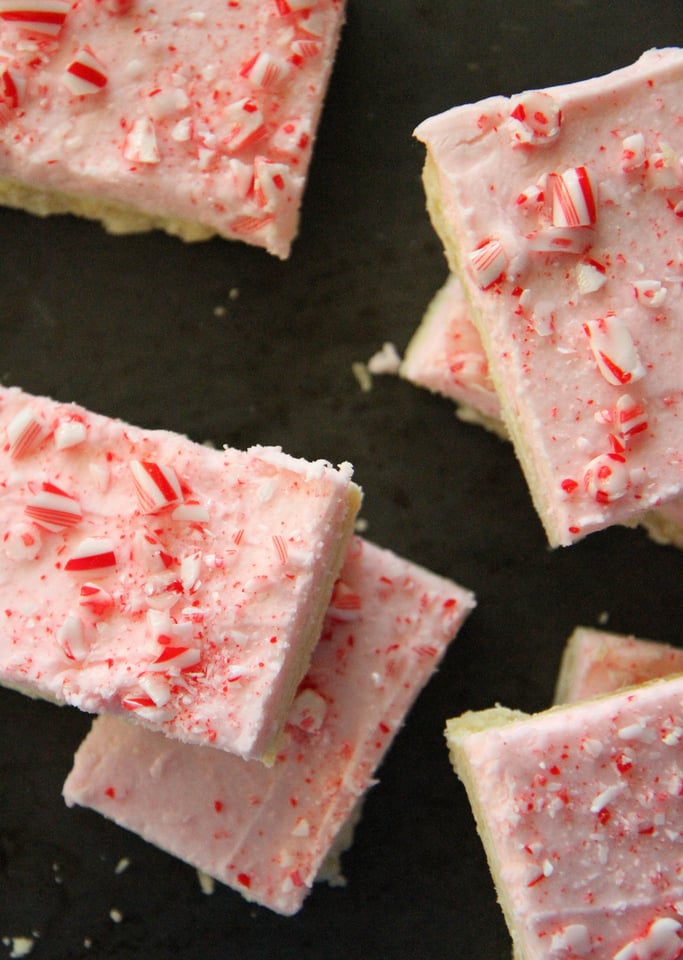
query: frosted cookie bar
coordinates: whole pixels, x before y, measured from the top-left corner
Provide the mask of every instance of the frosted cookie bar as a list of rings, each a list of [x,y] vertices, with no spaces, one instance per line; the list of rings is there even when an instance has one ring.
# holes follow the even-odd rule
[[[90,807],[241,892],[245,897],[286,915],[298,911],[329,852],[373,778],[375,771],[417,695],[427,681],[475,602],[470,592],[367,542],[356,538],[348,552],[309,671],[297,695],[273,767],[243,761],[234,756],[180,744],[113,718],[98,718],[77,753],[63,792],[67,803]]]
[[[360,497],[348,464],[335,469],[322,461],[311,463],[289,457],[276,448],[254,447],[247,451],[209,449],[167,431],[144,430],[68,404],[26,394],[17,388],[0,388],[0,684],[95,712],[129,716],[144,726],[193,743],[210,744],[246,757],[261,757],[273,748],[311,655],[349,540]]]
[[[501,418],[500,402],[491,382],[487,358],[478,333],[471,319],[470,309],[458,276],[452,273],[434,297],[407,348],[399,370],[400,375],[417,386],[442,394],[457,403],[457,415],[462,421],[479,424],[507,440],[508,435]],[[683,497],[678,497],[640,515],[637,519],[655,541],[683,548]]]
[[[470,318],[470,309],[458,277],[451,273],[445,283],[433,298],[407,348],[399,369],[400,376],[417,385],[456,401],[464,419],[473,418],[498,432],[503,430],[500,420],[500,404],[489,374],[488,364],[479,335]]]
[[[518,960],[602,957],[612,960],[677,960],[683,949],[683,876],[679,865],[683,826],[680,799],[683,788],[683,730],[678,722],[683,704],[683,678],[678,676],[531,716],[499,707],[449,720],[446,733],[452,762],[468,793]]]
[[[111,232],[120,233],[160,228],[191,241],[217,234],[266,248],[271,253],[286,259],[298,227],[299,212],[314,140],[344,16],[344,0],[205,0],[200,5],[184,0],[87,0],[40,0],[29,4],[0,0],[0,202],[39,214],[68,212],[100,220]]]
[[[586,627],[577,627],[569,639],[565,648],[557,681],[555,699],[557,703],[566,703],[584,699],[665,676],[683,672],[683,649],[657,642]]]
[[[682,446],[679,367],[681,304],[680,216],[683,211],[683,129],[678,121],[683,54],[679,49],[650,50],[635,64],[600,78],[455,108],[420,124],[415,135],[427,145],[425,183],[430,213],[444,243],[451,267],[463,283],[508,428],[551,545],[567,544],[609,524],[629,522],[651,508],[683,494],[683,478],[671,450]]]

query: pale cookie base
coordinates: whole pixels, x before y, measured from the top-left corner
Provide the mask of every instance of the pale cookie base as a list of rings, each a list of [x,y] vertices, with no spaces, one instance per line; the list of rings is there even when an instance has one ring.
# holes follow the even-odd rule
[[[110,200],[102,200],[95,197],[43,190],[5,178],[0,178],[0,204],[43,217],[69,214],[100,222],[110,234],[118,235],[147,232],[158,229],[188,242],[202,241],[216,235],[217,231],[205,225],[182,219],[149,214],[122,205]]]

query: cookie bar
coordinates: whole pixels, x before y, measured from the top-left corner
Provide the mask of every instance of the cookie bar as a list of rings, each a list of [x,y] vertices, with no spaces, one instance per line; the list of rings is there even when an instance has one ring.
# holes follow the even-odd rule
[[[78,751],[64,790],[67,803],[90,807],[239,891],[247,898],[286,915],[299,910],[330,850],[348,823],[414,699],[437,666],[448,645],[475,603],[470,592],[362,539],[354,539],[337,584],[312,664],[295,700],[273,767],[171,741],[115,718],[99,717]]]
[[[100,220],[112,233],[124,233],[159,228],[192,241],[216,234],[260,246],[285,259],[298,229],[299,213],[315,136],[344,17],[344,0],[204,0],[200,5],[186,0],[79,0],[39,0],[29,3],[0,0],[0,203],[41,214],[72,213]]]
[[[526,475],[535,504],[552,545],[566,545],[610,524],[631,522],[640,514],[683,494],[683,478],[674,451],[683,446],[679,368],[681,304],[680,216],[683,212],[683,129],[678,121],[683,52],[674,48],[648,51],[636,63],[604,77],[455,108],[423,122],[415,132],[427,149],[425,180],[429,211],[446,249],[450,265],[462,281],[488,360],[491,377],[501,402],[503,419]]]
[[[143,430],[72,405],[29,395],[16,388],[0,388],[0,683],[93,712],[128,716],[148,727],[192,743],[210,744],[246,757],[260,757],[272,750],[306,669],[349,541],[360,497],[349,466],[297,460],[274,448],[254,447],[247,451],[214,450],[167,431]]]

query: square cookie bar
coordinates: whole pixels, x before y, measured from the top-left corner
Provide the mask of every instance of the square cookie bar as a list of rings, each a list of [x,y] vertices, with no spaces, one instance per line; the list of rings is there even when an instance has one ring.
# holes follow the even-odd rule
[[[125,715],[148,727],[192,743],[209,744],[248,757],[262,757],[274,748],[300,681],[306,671],[346,550],[361,497],[347,463],[336,469],[322,461],[312,463],[287,456],[279,448],[211,449],[168,431],[147,430],[13,388],[0,389],[0,684],[93,712]]]
[[[191,241],[215,234],[257,245],[284,259],[298,230],[299,212],[316,132],[344,16],[344,0],[204,0],[201,4],[180,0],[38,0],[29,4],[0,0],[0,202],[39,214],[72,213],[100,220],[113,233],[161,228]]]
[[[272,767],[176,742],[111,717],[99,717],[79,749],[63,792],[67,802],[92,808],[239,891],[243,896],[286,915],[298,911],[332,849],[350,841],[349,829],[363,794],[373,783],[376,770],[411,705],[439,663],[447,647],[475,603],[472,594],[449,581],[358,538],[351,544],[309,671],[300,688]]]
[[[425,183],[431,217],[444,243],[450,264],[462,283],[489,362],[489,371],[501,403],[503,419],[528,480],[533,499],[552,546],[569,544],[609,524],[630,522],[648,510],[683,494],[680,366],[683,260],[680,223],[683,212],[683,126],[680,122],[680,88],[683,77],[682,50],[649,50],[635,64],[600,78],[454,108],[419,125],[415,134],[426,145]]]

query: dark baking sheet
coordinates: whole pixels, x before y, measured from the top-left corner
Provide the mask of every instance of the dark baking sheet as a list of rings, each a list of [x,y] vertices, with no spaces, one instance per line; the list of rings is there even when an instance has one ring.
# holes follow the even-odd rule
[[[480,604],[413,711],[381,770],[381,783],[371,791],[353,848],[344,858],[347,888],[316,887],[299,916],[287,920],[248,904],[227,888],[203,895],[193,870],[87,811],[65,809],[60,788],[89,717],[0,690],[0,957],[10,953],[14,936],[34,936],[33,958],[269,958],[323,960],[508,957],[509,943],[462,788],[449,768],[441,730],[448,715],[498,702],[531,711],[549,704],[563,643],[578,622],[680,643],[683,553],[651,543],[641,530],[612,529],[565,550],[550,553],[510,447],[481,430],[455,421],[451,404],[391,377],[375,378],[371,393],[362,393],[351,371],[353,361],[366,360],[388,339],[403,350],[431,296],[446,277],[445,261],[426,214],[420,178],[423,150],[410,136],[419,120],[457,103],[600,74],[634,60],[647,47],[681,42],[681,7],[678,0],[463,2],[452,0],[350,0],[346,28],[331,85],[304,204],[302,229],[289,262],[283,264],[254,249],[217,240],[192,247],[160,234],[114,239],[92,224],[69,218],[42,220],[0,210],[0,377],[8,383],[140,423],[232,445],[279,444],[291,454],[352,461],[364,490],[368,537],[475,590]],[[122,857],[131,861],[125,873],[114,872]]]

